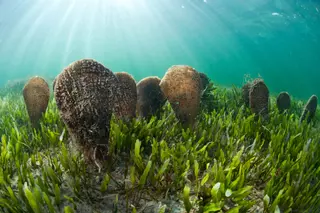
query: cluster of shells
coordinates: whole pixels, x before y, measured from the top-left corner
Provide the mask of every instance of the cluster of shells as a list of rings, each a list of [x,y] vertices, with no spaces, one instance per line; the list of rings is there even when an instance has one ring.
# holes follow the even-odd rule
[[[81,147],[87,160],[95,162],[103,160],[107,157],[110,128],[110,122],[113,114],[117,119],[128,120],[138,117],[148,119],[152,116],[158,116],[164,104],[168,101],[172,108],[176,117],[184,127],[193,127],[200,108],[201,95],[211,80],[203,73],[199,72],[190,66],[184,65],[174,65],[169,68],[162,79],[155,76],[146,77],[137,83],[129,73],[123,72],[114,73],[99,62],[91,59],[84,59],[73,62],[65,68],[53,81],[53,90],[54,96],[60,116],[66,126],[72,141]],[[23,90],[23,94],[28,114],[33,127],[38,127],[40,120],[47,108],[50,95],[49,86],[43,78],[37,76],[30,79],[26,84]],[[269,110],[269,91],[263,80],[257,79],[243,87],[243,98],[246,105],[255,113],[267,119]],[[306,105],[300,120],[306,119],[310,120],[314,115],[317,104],[317,96],[312,96]],[[290,107],[290,96],[286,93],[281,93],[277,100],[277,105],[280,111],[284,111]]]
[[[242,98],[245,105],[250,108],[252,113],[259,115],[265,120],[268,119],[270,105],[269,102],[269,90],[267,86],[263,80],[259,78],[254,80],[243,85],[242,90]],[[314,117],[317,109],[318,99],[316,95],[312,95],[307,102],[304,107],[300,117],[300,123],[305,121],[309,124]],[[291,106],[291,100],[290,96],[288,92],[283,91],[279,93],[276,100],[276,104],[279,111],[281,113],[287,112]]]

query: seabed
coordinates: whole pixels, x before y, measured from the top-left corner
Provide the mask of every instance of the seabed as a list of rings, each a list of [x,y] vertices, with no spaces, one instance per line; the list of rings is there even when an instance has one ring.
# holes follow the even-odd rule
[[[154,116],[149,120],[138,118],[126,123],[112,117],[109,150],[111,158],[101,172],[94,166],[86,164],[82,155],[71,142],[65,126],[60,117],[54,98],[50,97],[48,108],[42,118],[38,129],[32,129],[21,92],[21,84],[1,91],[0,106],[0,134],[1,138],[0,173],[0,212],[34,212],[38,213],[47,212],[100,212],[110,213],[121,212],[221,212],[320,212],[320,142],[319,115],[318,111],[310,123],[305,121],[300,124],[300,118],[305,102],[292,99],[290,110],[280,113],[276,105],[276,96],[270,96],[269,117],[267,121],[257,117],[243,104],[241,88],[226,89],[219,87],[209,89],[203,97],[196,127],[192,130],[183,128],[176,118],[169,103],[163,106],[160,118]]]

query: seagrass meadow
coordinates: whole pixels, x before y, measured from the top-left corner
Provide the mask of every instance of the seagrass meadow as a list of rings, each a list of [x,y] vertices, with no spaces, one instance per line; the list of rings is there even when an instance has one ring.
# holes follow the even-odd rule
[[[46,212],[172,212],[320,212],[320,145],[319,116],[318,111],[311,122],[299,121],[305,103],[298,100],[292,100],[290,109],[281,114],[276,105],[276,97],[270,96],[269,119],[265,121],[255,117],[242,101],[241,88],[222,88],[211,83],[204,92],[201,101],[201,110],[197,118],[197,126],[192,130],[183,127],[177,120],[169,103],[164,104],[159,117],[154,116],[149,119],[136,118],[126,122],[112,117],[110,131],[109,158],[105,168],[100,171],[84,162],[82,154],[75,149],[70,142],[69,134],[59,116],[57,106],[51,92],[48,107],[41,120],[39,128],[33,128],[30,122],[22,94],[23,83],[1,91],[0,106],[0,134],[1,138],[0,173],[0,212],[11,213],[36,212]],[[52,89],[52,81],[48,81],[50,85]]]

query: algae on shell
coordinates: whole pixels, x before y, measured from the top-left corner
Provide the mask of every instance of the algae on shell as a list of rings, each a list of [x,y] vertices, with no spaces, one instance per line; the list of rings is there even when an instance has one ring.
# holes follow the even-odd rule
[[[35,76],[30,79],[25,85],[23,89],[23,94],[24,100],[29,117],[33,128],[35,128],[39,127],[39,122],[41,118],[46,111],[49,102],[50,94],[50,90],[47,82],[42,78],[38,76]]]
[[[209,77],[204,73],[200,72],[199,73],[199,74],[201,82],[201,91],[205,90],[205,88],[209,85],[210,81]]]
[[[241,89],[242,89],[242,100],[245,106],[248,107],[250,106],[250,102],[249,95],[250,91],[251,83],[247,82],[249,83],[247,83],[244,85],[243,85]]]
[[[307,123],[310,123],[311,121],[314,117],[316,112],[318,101],[318,99],[316,95],[312,95],[309,99],[304,108],[300,118],[300,123],[307,119]]]
[[[136,83],[133,77],[133,76],[126,72],[117,72],[115,74],[119,82],[120,86],[121,94],[118,98],[118,100],[120,103],[119,111],[115,111],[116,116],[119,118],[126,118],[130,119],[135,117],[136,115],[137,95],[137,90]]]
[[[282,112],[289,109],[291,105],[291,101],[290,96],[288,92],[281,92],[277,97],[276,103],[277,105],[278,110],[281,112]]]
[[[261,115],[263,119],[267,119],[268,118],[269,110],[269,92],[268,88],[262,79],[255,79],[251,85],[249,93],[249,103],[251,110],[251,112],[257,115]]]
[[[185,126],[193,126],[194,123],[200,109],[201,93],[201,81],[199,73],[195,69],[190,66],[186,65],[174,65],[168,69],[160,83],[161,90],[162,90],[174,111],[176,116],[181,123]]]
[[[162,91],[159,84],[160,84],[161,79],[159,77],[153,76],[152,76],[144,78],[137,83],[137,113],[140,117],[148,119],[152,116],[154,115],[158,116],[160,115],[160,111],[163,105],[165,104],[166,100]]]
[[[119,83],[113,72],[97,61],[90,59],[82,59],[72,63],[63,70],[56,78],[54,88],[54,95],[61,118],[66,125],[73,142],[74,142],[82,147],[87,160],[97,160],[105,159],[107,153],[108,147],[110,128],[110,122],[115,105],[116,100],[115,96],[119,94]]]

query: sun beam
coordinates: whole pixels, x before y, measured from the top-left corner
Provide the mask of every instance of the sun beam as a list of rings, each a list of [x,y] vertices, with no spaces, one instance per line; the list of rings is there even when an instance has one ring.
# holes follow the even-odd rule
[[[115,5],[118,5],[116,6],[121,7],[128,8],[128,9],[133,7],[134,5],[134,0],[114,0]]]

